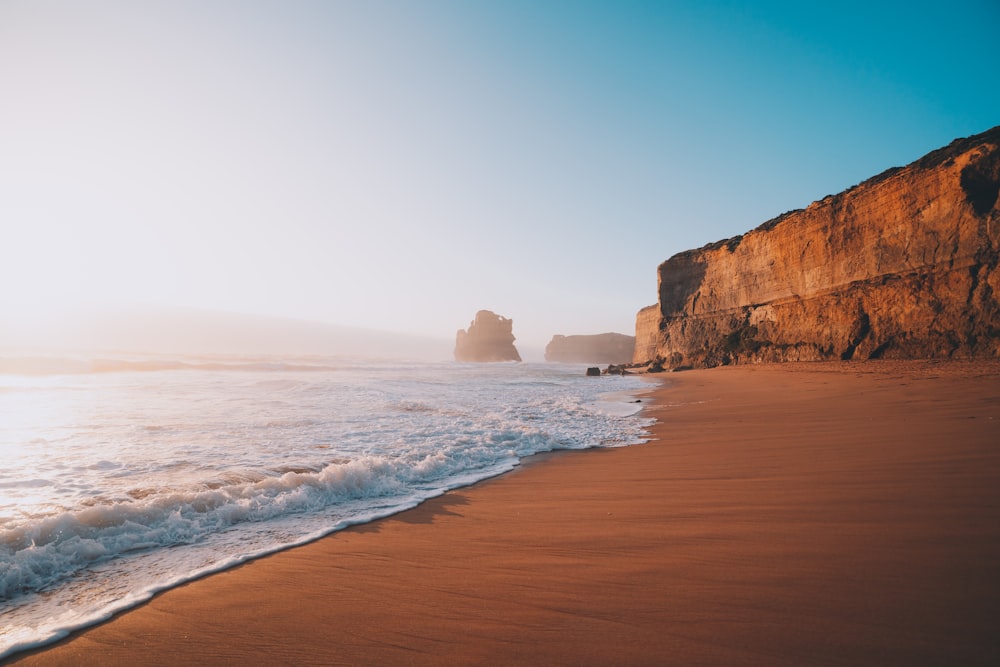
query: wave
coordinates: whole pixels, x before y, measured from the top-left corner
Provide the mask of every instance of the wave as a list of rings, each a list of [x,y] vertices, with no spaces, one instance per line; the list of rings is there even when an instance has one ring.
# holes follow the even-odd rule
[[[308,466],[285,466],[277,470],[230,473],[201,483],[198,488],[180,489],[136,488],[113,501],[107,499],[80,510],[66,512],[0,531],[0,600],[8,600],[27,593],[42,591],[93,565],[144,550],[193,543],[237,525],[330,508],[351,501],[379,498],[422,498],[512,468],[521,456],[560,445],[540,432],[509,430],[471,437],[451,451],[399,457],[365,456],[349,461],[337,460],[315,471]]]

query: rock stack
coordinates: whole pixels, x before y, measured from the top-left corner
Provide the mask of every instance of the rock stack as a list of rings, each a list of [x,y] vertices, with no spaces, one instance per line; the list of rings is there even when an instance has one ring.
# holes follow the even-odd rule
[[[496,314],[488,310],[480,310],[477,314],[467,330],[461,330],[457,332],[454,356],[456,361],[473,362],[486,362],[521,361],[521,358],[514,344],[515,338],[512,332],[512,320]]]
[[[545,360],[549,362],[577,363],[620,364],[632,361],[635,337],[617,333],[606,333],[590,335],[555,335],[545,348]]]

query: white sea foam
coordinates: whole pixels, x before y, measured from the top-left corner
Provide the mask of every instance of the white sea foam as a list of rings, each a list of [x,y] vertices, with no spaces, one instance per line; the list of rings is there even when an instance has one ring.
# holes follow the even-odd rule
[[[129,372],[78,373],[71,376],[0,376],[0,616],[0,656],[56,638],[184,580],[406,508],[451,489],[512,469],[523,456],[552,449],[626,445],[641,442],[648,420],[635,415],[634,393],[646,388],[640,380],[626,377],[584,378],[582,368],[555,365],[365,364],[309,360],[261,367],[222,368],[202,359],[201,366],[140,371],[132,359]]]

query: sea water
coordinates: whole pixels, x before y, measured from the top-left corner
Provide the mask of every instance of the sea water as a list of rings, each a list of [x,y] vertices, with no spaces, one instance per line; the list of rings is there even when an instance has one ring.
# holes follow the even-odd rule
[[[621,446],[640,443],[651,420],[638,414],[637,395],[649,386],[636,376],[585,378],[582,366],[549,364],[477,364],[373,362],[313,358],[292,360],[118,359],[7,360],[0,364],[0,657],[59,638],[187,580],[357,524],[396,513],[449,490],[511,470],[525,456],[549,450]]]

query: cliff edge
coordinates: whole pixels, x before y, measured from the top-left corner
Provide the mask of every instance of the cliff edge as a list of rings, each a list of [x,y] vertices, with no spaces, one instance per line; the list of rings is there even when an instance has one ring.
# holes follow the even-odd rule
[[[658,267],[658,303],[637,313],[634,363],[658,360],[668,367],[804,360],[903,358],[1000,358],[1000,270],[997,263],[1000,244],[1000,125],[982,134],[957,140],[907,166],[888,170],[839,194],[776,217],[744,235],[674,255]]]

